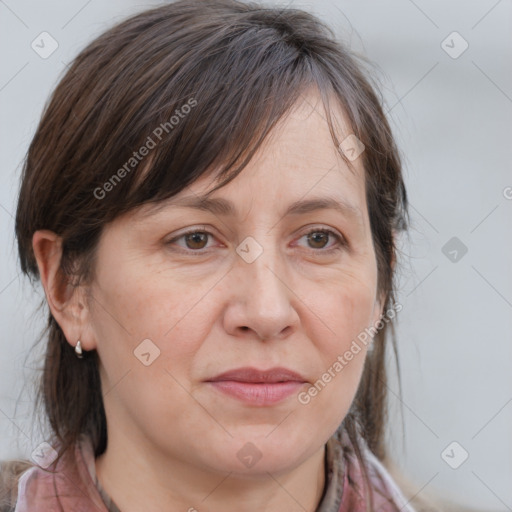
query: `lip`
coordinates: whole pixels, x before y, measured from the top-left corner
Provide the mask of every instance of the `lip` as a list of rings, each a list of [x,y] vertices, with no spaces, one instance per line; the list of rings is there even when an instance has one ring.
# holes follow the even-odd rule
[[[245,367],[232,370],[225,372],[205,381],[212,385],[216,390],[249,404],[259,406],[267,406],[279,403],[291,395],[296,394],[299,390],[307,381],[303,376],[298,373],[283,367],[278,367],[265,370],[260,370],[250,367]]]
[[[292,381],[304,383],[308,381],[303,376],[296,372],[283,367],[276,367],[265,370],[261,370],[251,367],[244,367],[227,371],[208,380],[208,382],[225,381],[233,381],[251,383],[275,383]]]

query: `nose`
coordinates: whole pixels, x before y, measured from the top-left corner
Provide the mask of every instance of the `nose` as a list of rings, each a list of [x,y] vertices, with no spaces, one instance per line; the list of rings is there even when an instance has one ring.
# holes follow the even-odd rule
[[[255,261],[248,263],[241,258],[238,258],[230,274],[232,280],[230,284],[232,292],[224,316],[224,327],[227,333],[236,337],[257,338],[264,340],[282,339],[288,336],[296,330],[300,318],[295,307],[297,296],[290,282],[289,274],[282,259],[276,252],[267,247]]]

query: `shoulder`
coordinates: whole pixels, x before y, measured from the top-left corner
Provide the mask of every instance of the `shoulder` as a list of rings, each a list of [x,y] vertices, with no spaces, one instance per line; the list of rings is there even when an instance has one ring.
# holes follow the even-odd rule
[[[379,510],[383,512],[393,512],[397,511],[404,512],[440,512],[445,508],[440,508],[440,504],[429,498],[425,495],[420,497],[415,487],[411,486],[409,481],[402,477],[393,464],[388,460],[382,461],[364,444],[364,454],[369,470],[369,474],[374,494]]]
[[[365,457],[368,462],[370,478],[378,497],[377,501],[387,505],[381,510],[392,511],[399,510],[405,512],[421,512],[412,506],[411,500],[406,498],[403,493],[403,489],[399,485],[384,465],[371,451],[368,447],[364,447]]]
[[[43,465],[32,464],[28,461],[8,461],[1,464],[1,474],[0,491],[2,499],[0,503],[0,512],[26,512],[36,510],[43,510],[47,512],[61,512],[65,510],[96,510],[100,512],[108,512],[104,504],[90,472],[90,467],[94,465],[94,452],[90,440],[80,438],[75,443],[64,448],[59,442],[48,443],[53,447],[52,457],[47,459]]]
[[[19,480],[22,474],[27,470],[34,466],[32,463],[26,460],[9,460],[5,461],[0,461],[0,512],[13,512],[15,508],[16,504]]]
[[[391,475],[381,462],[372,452],[362,437],[358,439],[357,447],[353,445],[347,434],[343,431],[340,441],[342,445],[344,463],[345,469],[342,502],[338,512],[352,511],[366,511],[370,497],[373,502],[373,509],[382,512],[420,512],[406,499],[401,490]]]

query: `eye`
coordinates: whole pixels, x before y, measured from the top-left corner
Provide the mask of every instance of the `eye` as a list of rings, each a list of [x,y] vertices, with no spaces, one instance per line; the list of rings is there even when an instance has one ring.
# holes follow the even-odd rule
[[[324,228],[315,228],[310,230],[300,237],[300,240],[305,238],[309,248],[316,252],[331,252],[347,246],[347,243],[343,236],[332,230]],[[195,228],[181,234],[166,242],[166,245],[176,245],[188,252],[193,252],[200,253],[209,248],[208,244],[209,238],[214,236],[212,233],[204,229]],[[330,240],[334,243],[329,244]]]
[[[309,248],[314,249],[316,253],[321,251],[325,252],[330,252],[334,250],[338,250],[347,245],[345,239],[339,234],[332,230],[324,228],[315,228],[304,234],[300,239],[306,238]],[[329,245],[329,240],[334,240],[334,244]]]
[[[198,252],[202,250],[207,248],[208,239],[214,235],[206,230],[196,229],[198,228],[187,231],[165,243],[171,245],[175,244],[184,249],[187,249],[194,252]],[[176,242],[183,240],[182,244]]]

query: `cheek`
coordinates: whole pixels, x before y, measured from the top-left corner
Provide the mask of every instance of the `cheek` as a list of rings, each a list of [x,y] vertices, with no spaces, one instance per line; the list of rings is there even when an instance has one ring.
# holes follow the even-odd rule
[[[177,279],[171,279],[167,276],[136,268],[131,269],[124,267],[102,281],[99,289],[93,294],[99,297],[98,303],[103,305],[95,308],[94,320],[102,332],[105,343],[119,345],[120,338],[125,341],[120,345],[129,346],[133,350],[144,338],[150,338],[158,345],[166,346],[169,339],[175,337],[174,333],[181,328],[183,323],[190,322],[189,318],[194,317],[197,304],[201,302],[208,290],[209,282],[197,283],[182,282]],[[116,338],[117,342],[110,342],[111,338]]]
[[[329,364],[340,354],[348,350],[353,340],[367,328],[371,325],[372,321],[376,298],[371,281],[368,283],[353,280],[335,284],[319,286],[314,293],[308,294],[310,298],[308,304],[312,312],[317,313],[312,318],[318,334],[311,333],[311,339],[320,344],[321,351],[327,358],[324,363]],[[324,335],[319,335],[320,330]]]
[[[163,391],[165,396],[181,382],[186,382],[193,358],[207,334],[212,316],[216,314],[216,305],[211,303],[208,291],[214,284],[207,279],[193,283],[172,279],[163,273],[152,272],[147,269],[128,268],[126,263],[121,263],[111,272],[103,275],[99,286],[94,291],[92,322],[96,338],[99,356],[105,371],[103,377],[107,390],[116,385],[123,379],[128,396],[134,401],[141,396],[155,396],[156,390]]]
[[[321,414],[325,421],[334,429],[339,425],[349,410],[357,390],[364,366],[368,343],[370,339],[365,330],[371,325],[372,314],[375,302],[375,296],[370,288],[358,282],[349,286],[346,282],[344,287],[337,286],[330,289],[326,287],[320,296],[317,292],[314,302],[310,302],[311,310],[320,312],[313,322],[316,335],[312,331],[310,339],[315,340],[318,352],[321,356],[321,370],[312,386],[303,393],[299,400],[317,414]]]
[[[119,418],[129,417],[143,432],[165,431],[170,423],[179,424],[186,421],[194,404],[189,393],[189,375],[194,357],[206,336],[211,318],[205,314],[215,314],[215,305],[210,303],[207,295],[208,284],[191,286],[145,274],[145,279],[137,279],[133,273],[124,274],[120,272],[101,283],[101,303],[109,305],[108,310],[97,305],[93,321],[98,340],[98,351],[101,362],[105,405],[109,412],[109,420],[115,422]]]

